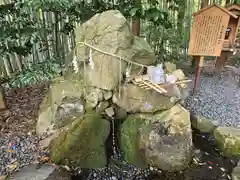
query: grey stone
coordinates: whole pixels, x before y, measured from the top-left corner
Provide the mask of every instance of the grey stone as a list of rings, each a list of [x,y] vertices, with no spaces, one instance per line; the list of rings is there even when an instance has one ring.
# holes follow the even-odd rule
[[[185,109],[180,106],[175,106],[170,110],[171,116],[171,121],[166,122],[157,122],[153,124],[144,130],[144,128],[140,137],[140,146],[145,147],[145,155],[148,163],[153,166],[166,171],[171,172],[184,170],[188,165],[192,159],[193,152],[193,148],[191,132],[190,118],[190,114]]]
[[[191,122],[193,127],[201,132],[206,133],[212,133],[215,128],[217,127],[215,123],[214,125],[214,120],[212,120],[202,116],[193,116],[192,114],[191,118]]]
[[[43,165],[39,167],[41,168],[35,168],[38,166],[34,165],[30,165],[23,167],[20,171],[13,173],[9,178],[9,180],[37,180],[44,180],[56,169],[53,166],[49,165]]]
[[[113,95],[113,92],[111,91],[104,90],[103,93],[104,99],[107,100],[111,99]]]
[[[111,119],[115,114],[113,107],[108,107],[110,108],[105,109],[105,112]]]
[[[161,94],[154,90],[146,90],[135,85],[131,84],[125,84],[120,87],[120,97],[118,92],[114,93],[113,97],[112,99],[114,103],[128,112],[134,113],[139,112],[157,112],[155,111],[170,109],[175,104],[178,99],[178,98],[171,97]]]
[[[119,120],[125,120],[127,117],[127,111],[122,108],[118,107],[116,107],[115,110],[115,118]]]
[[[69,124],[74,120],[77,118],[83,117],[85,113],[85,109],[83,100],[81,98],[71,97],[64,97],[62,100],[61,104],[57,107],[57,109],[55,113],[54,122],[54,128],[58,129],[63,127]]]
[[[217,144],[219,148],[224,154],[224,155],[229,156],[235,156],[240,157],[240,130],[239,128],[229,127],[219,127],[214,130],[214,136],[216,140]]]
[[[109,107],[110,103],[107,101],[102,101],[104,102],[100,102],[97,107],[96,111],[99,113],[105,112],[104,111],[105,109]]]
[[[176,69],[178,70],[173,71],[171,74],[175,76],[176,78],[177,76],[177,80],[180,80],[178,81],[186,79],[186,77],[184,73],[181,69]]]
[[[103,94],[101,89],[93,87],[89,87],[88,90],[86,98],[87,107],[90,107],[95,108],[97,106],[99,102],[103,100]]]
[[[167,72],[167,73],[171,73],[177,69],[176,66],[177,65],[171,62],[168,61],[164,63],[165,68]]]

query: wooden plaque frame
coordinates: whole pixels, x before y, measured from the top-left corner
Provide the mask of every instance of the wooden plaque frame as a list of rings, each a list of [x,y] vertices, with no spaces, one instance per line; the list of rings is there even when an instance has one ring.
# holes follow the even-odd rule
[[[202,9],[201,10],[194,14],[194,19],[191,32],[189,44],[188,55],[199,56],[220,56],[221,54],[222,49],[224,41],[225,34],[227,29],[230,18],[232,15],[235,19],[236,17],[237,16],[230,12],[226,9],[215,4]]]

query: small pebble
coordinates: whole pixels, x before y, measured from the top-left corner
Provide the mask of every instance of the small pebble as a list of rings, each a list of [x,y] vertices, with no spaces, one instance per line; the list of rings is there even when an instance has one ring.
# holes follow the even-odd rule
[[[1,161],[0,166],[0,176],[4,176],[8,174],[8,172],[12,170],[13,167],[14,169],[16,165],[13,163],[17,163],[17,167],[22,167],[29,164],[33,163],[36,159],[37,149],[35,148],[29,148],[29,146],[34,144],[36,148],[37,147],[38,139],[34,136],[22,135],[11,136],[11,137],[7,135],[0,137],[0,157]],[[12,167],[10,168],[7,167]]]
[[[228,72],[223,72],[221,76],[215,75],[211,77],[204,74],[201,74],[198,91],[194,96],[190,96],[186,99],[185,104],[185,108],[196,114],[207,117],[213,120],[214,123],[219,125],[226,126],[231,126],[235,127],[239,126],[240,122],[240,89],[239,85],[235,82]],[[195,77],[192,75],[189,79],[193,80],[189,86],[191,91],[192,90]]]

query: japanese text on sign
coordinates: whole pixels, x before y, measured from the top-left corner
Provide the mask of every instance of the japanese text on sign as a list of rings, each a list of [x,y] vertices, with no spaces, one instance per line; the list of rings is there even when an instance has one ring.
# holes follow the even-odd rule
[[[189,45],[189,49],[188,53],[189,55],[208,56],[220,56],[221,50],[222,50],[223,42],[227,25],[229,19],[223,18],[223,16],[201,16],[201,15],[195,17],[192,29],[191,37]]]

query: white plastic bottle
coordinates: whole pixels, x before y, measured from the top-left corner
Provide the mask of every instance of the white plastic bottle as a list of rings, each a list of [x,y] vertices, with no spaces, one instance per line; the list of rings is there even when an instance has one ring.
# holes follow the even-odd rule
[[[156,84],[158,84],[165,83],[165,79],[164,75],[163,64],[158,64],[160,65],[157,65],[155,73],[154,77],[155,76],[154,80]]]
[[[158,84],[165,83],[164,73],[163,66],[164,65],[160,64],[156,66],[149,66],[148,68],[148,72],[147,72],[150,79],[153,83]]]

